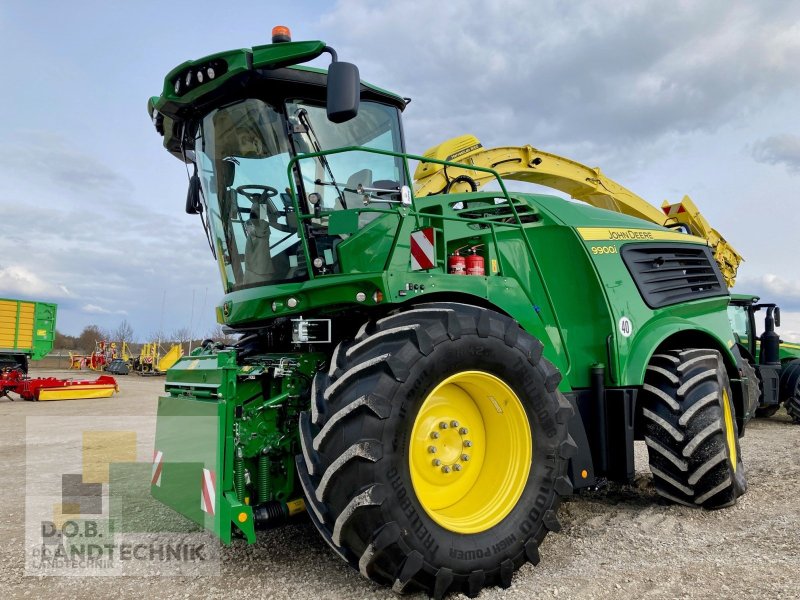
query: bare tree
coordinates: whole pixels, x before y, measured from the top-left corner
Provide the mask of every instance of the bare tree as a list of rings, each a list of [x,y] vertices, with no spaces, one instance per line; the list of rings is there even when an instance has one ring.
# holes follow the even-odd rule
[[[189,348],[192,337],[191,332],[188,327],[183,327],[177,329],[172,332],[171,337],[171,341],[182,345],[185,353],[189,353]]]
[[[76,344],[77,348],[88,354],[94,351],[96,342],[103,341],[108,339],[108,333],[96,325],[92,324],[86,326],[78,337]]]
[[[56,331],[55,336],[55,340],[54,345],[56,349],[63,350],[74,350],[77,346],[78,338],[70,335],[64,334],[57,330]]]
[[[170,336],[170,340],[175,343],[188,343],[191,339],[191,332],[187,327],[184,327],[173,330]]]
[[[230,345],[236,342],[237,338],[233,335],[226,332],[222,325],[217,324],[212,330],[208,333],[207,338],[212,339],[213,341],[222,343],[226,345]]]
[[[123,320],[112,335],[112,339],[120,344],[121,347],[124,342],[130,344],[134,338],[134,333],[132,327],[127,320]]]
[[[162,330],[153,331],[147,339],[150,342],[156,342],[160,343],[169,342],[168,337],[166,333]]]

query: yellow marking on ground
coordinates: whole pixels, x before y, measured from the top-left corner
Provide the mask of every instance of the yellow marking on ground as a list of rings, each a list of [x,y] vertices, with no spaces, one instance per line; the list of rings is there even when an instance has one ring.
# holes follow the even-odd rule
[[[133,431],[83,431],[83,465],[82,482],[87,483],[109,483],[109,465],[113,462],[136,462],[137,457],[136,446],[137,434]]]

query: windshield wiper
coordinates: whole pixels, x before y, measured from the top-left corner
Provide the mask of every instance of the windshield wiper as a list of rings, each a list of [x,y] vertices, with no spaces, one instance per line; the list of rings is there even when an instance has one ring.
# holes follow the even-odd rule
[[[319,153],[322,152],[318,137],[311,124],[309,119],[307,110],[303,108],[299,108],[295,114],[300,122],[305,125],[309,139],[315,152]],[[343,207],[347,209],[346,201],[343,193],[336,181],[328,161],[325,155],[322,154],[318,157],[327,171],[336,190]]]

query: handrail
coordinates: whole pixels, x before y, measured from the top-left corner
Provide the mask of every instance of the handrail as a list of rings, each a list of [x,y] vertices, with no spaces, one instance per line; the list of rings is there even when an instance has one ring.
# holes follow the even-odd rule
[[[310,220],[314,216],[300,211],[300,203],[294,176],[294,169],[300,161],[330,155],[334,155],[349,152],[363,152],[394,157],[402,159],[407,182],[412,182],[411,176],[408,164],[410,159],[425,163],[432,163],[459,168],[464,168],[465,164],[416,155],[359,146],[350,146],[316,152],[299,154],[291,158],[287,166],[287,177],[289,181],[289,189],[296,215],[300,221]],[[494,176],[500,187],[503,196],[511,209],[517,227],[522,228],[522,224],[513,201],[509,195],[501,176],[496,170],[486,167],[472,167],[474,170],[484,172]],[[512,226],[512,224],[500,223],[482,219],[468,219],[472,223],[483,223],[490,227],[496,255],[499,256],[499,248],[495,230],[495,226]],[[413,190],[410,185],[411,195],[411,207],[407,215],[414,217],[418,225],[420,217],[432,217],[433,215],[419,212],[416,207],[416,200]],[[307,265],[312,264],[306,235],[303,231],[300,236]],[[372,212],[399,213],[393,209],[364,208],[352,209],[361,212]],[[389,264],[396,248],[399,231],[398,227],[389,256],[385,264]],[[465,221],[463,217],[455,216],[435,215],[436,218],[444,220]],[[533,250],[527,237],[523,236],[532,261],[535,263]],[[316,278],[311,268],[308,273],[310,279]]]

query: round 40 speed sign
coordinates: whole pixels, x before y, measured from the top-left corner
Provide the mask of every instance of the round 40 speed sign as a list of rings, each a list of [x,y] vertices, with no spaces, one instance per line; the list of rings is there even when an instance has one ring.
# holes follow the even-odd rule
[[[624,316],[619,319],[618,327],[620,334],[624,337],[630,337],[633,331],[632,321],[626,316]]]

